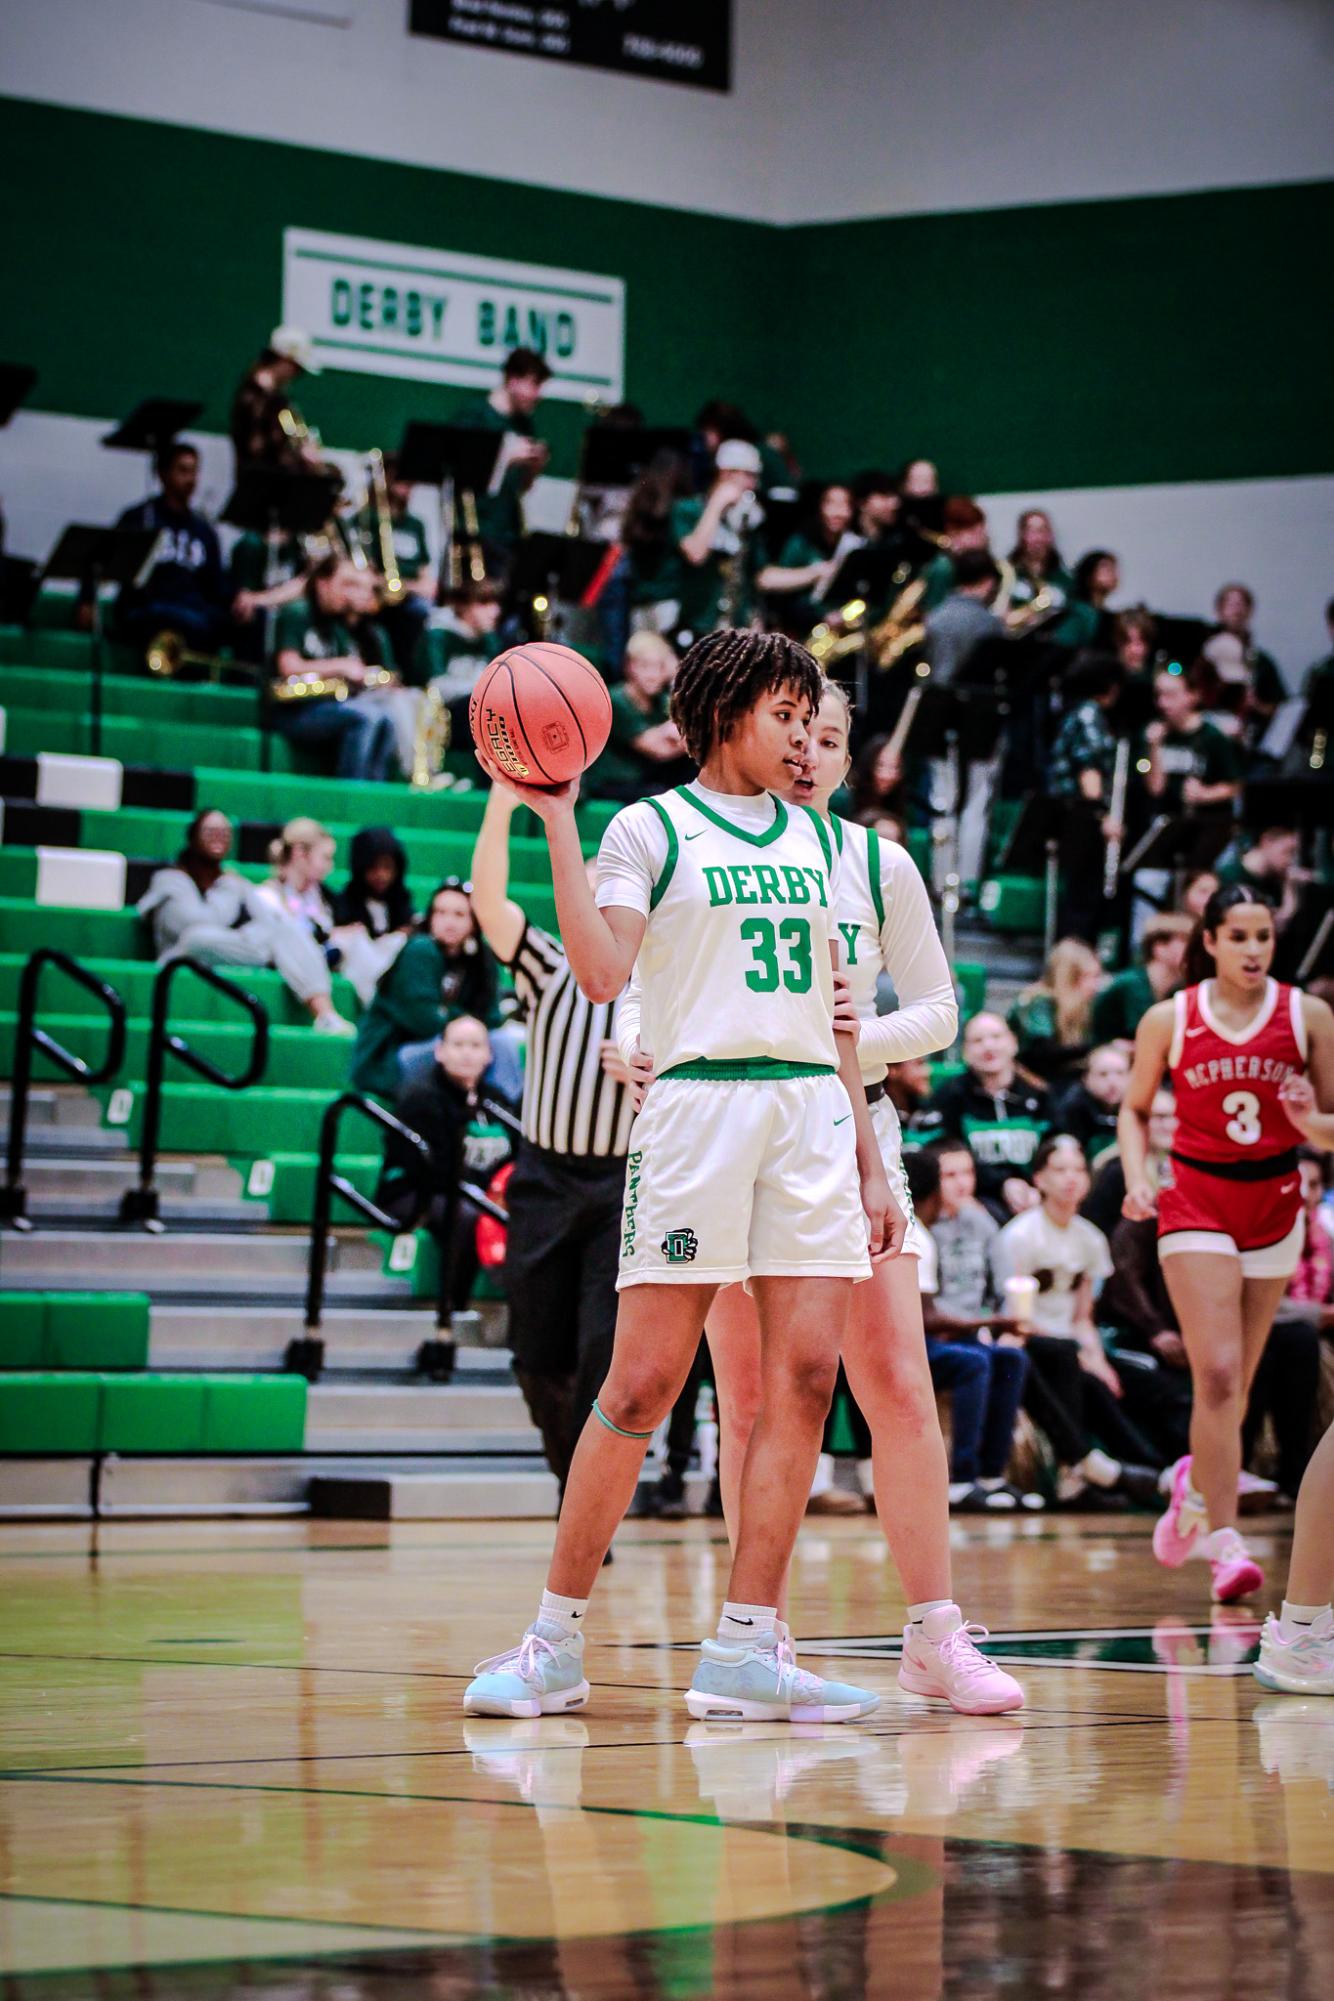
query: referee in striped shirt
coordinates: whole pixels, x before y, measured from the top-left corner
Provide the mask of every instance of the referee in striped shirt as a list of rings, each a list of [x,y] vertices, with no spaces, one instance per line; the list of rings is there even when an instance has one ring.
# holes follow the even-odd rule
[[[580,993],[560,942],[534,925],[509,895],[509,830],[518,802],[505,788],[491,788],[473,857],[472,905],[487,945],[511,971],[528,1036],[522,1115],[523,1139],[507,1191],[509,1221],[505,1274],[514,1369],[553,1472],[563,1486],[580,1432],[610,1364],[617,1309],[616,1281],[627,1150],[633,1110],[626,1071],[613,1038],[614,1003],[591,1003]]]

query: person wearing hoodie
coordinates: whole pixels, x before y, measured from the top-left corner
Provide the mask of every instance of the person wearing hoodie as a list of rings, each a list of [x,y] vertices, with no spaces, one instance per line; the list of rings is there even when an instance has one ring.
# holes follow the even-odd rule
[[[294,922],[261,895],[256,885],[226,866],[234,834],[228,816],[215,809],[202,809],[188,825],[185,844],[175,863],[156,870],[136,909],[150,925],[159,962],[188,956],[214,966],[274,967],[308,1010],[316,1029],[349,1036],[355,1031],[332,1004],[330,971],[324,952],[309,930]]]
[[[403,1084],[419,1072],[429,1074],[442,1028],[457,1014],[473,1015],[492,1031],[500,1024],[496,962],[479,935],[468,885],[451,876],[435,890],[423,923],[408,939],[378,984],[358,1027],[351,1074],[352,1087],[393,1101]],[[504,1096],[519,1096],[493,1064],[487,1078]]]
[[[364,1008],[370,1005],[378,983],[397,958],[413,928],[415,917],[406,880],[408,860],[404,846],[387,826],[374,826],[361,829],[352,837],[349,854],[350,872],[346,883],[333,899],[334,926],[331,939],[341,952],[340,970],[352,983]]]

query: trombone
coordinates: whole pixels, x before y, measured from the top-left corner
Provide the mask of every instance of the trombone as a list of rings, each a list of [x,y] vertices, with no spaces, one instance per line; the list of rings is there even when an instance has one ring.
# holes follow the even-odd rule
[[[383,590],[387,604],[391,606],[402,600],[404,587],[395,549],[393,524],[383,452],[377,448],[368,453],[368,498]]]

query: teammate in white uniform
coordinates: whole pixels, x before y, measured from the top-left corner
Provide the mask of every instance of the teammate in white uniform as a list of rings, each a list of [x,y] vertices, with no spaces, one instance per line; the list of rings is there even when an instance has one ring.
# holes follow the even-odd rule
[[[697,1718],[841,1721],[869,1713],[877,1696],[797,1669],[776,1610],[820,1445],[854,1281],[870,1278],[870,1259],[900,1250],[907,1219],[891,1198],[852,1040],[832,1031],[837,851],[819,816],[770,796],[799,774],[822,683],[810,655],[779,635],[720,631],[695,645],[678,670],[672,711],[701,777],[665,801],[640,802],[616,816],[603,840],[596,901],[588,889],[574,816],[575,786],[523,793],[546,826],[562,940],[582,990],[593,1000],[615,999],[639,961],[646,1031],[654,1036],[660,1076],[630,1138],[615,1354],[572,1463],[540,1615],[518,1648],[481,1666],[464,1699],[470,1711],[535,1716],[584,1704],[582,1619],[606,1550],[635,1490],[647,1442],[680,1393],[718,1286],[749,1279],[758,1305],[765,1401],[746,1460],[729,1597],[686,1700]]]
[[[855,1291],[841,1350],[849,1384],[872,1430],[876,1505],[906,1596],[908,1615],[899,1685],[909,1692],[941,1698],[963,1712],[992,1713],[1022,1706],[1022,1688],[981,1653],[953,1597],[949,1540],[948,1467],[927,1359],[916,1264],[920,1225],[913,1223],[902,1259],[877,1266],[872,1283]],[[897,1113],[882,1088],[888,1064],[948,1048],[958,1031],[955,992],[924,883],[907,850],[862,826],[828,816],[829,799],[846,777],[849,760],[849,709],[841,688],[826,683],[803,768],[785,796],[820,813],[841,856],[836,916],[847,999],[837,1022],[856,1033],[859,1063],[884,1164],[895,1197],[911,1213]],[[736,1522],[742,1468],[763,1394],[760,1331],[753,1302],[739,1285],[719,1294],[708,1316],[707,1330],[718,1392],[721,1484],[729,1527]],[[646,1013],[640,1021],[634,985],[618,1010],[617,1032],[623,1057],[641,1079],[653,1073],[658,1058]],[[895,1013],[877,1014],[875,997],[881,973],[889,973],[899,1005]],[[644,1102],[646,1118],[659,1088],[655,1081]]]

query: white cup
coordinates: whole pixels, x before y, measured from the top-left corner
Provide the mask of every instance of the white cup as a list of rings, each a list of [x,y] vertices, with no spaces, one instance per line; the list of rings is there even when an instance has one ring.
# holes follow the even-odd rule
[[[1022,1326],[1031,1326],[1039,1290],[1038,1282],[1033,1276],[1015,1275],[1007,1278],[1004,1283],[1004,1299],[1006,1315]]]

